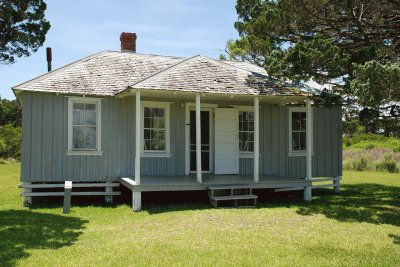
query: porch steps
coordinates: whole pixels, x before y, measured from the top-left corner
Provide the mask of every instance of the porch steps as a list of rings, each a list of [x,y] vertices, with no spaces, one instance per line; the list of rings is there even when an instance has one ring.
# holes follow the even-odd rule
[[[258,197],[252,193],[252,189],[249,185],[243,184],[245,185],[217,185],[208,187],[209,192],[209,196],[210,202],[213,207],[218,207],[219,202],[223,202],[227,204],[231,204],[235,207],[252,207],[256,206]]]

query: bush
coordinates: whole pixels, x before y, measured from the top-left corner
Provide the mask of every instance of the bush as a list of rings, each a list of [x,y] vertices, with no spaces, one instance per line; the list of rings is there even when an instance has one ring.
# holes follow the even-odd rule
[[[375,148],[375,145],[373,144],[367,144],[365,147],[366,150],[369,150]]]
[[[380,162],[376,165],[376,170],[379,171],[394,173],[399,172],[399,168],[397,166],[396,162],[393,158],[393,155],[391,154],[386,154],[385,157],[384,161]]]
[[[344,160],[343,168],[347,170],[359,171],[363,171],[371,169],[372,163],[368,158],[364,157],[359,157],[361,158],[352,159],[345,161]]]
[[[398,153],[400,152],[400,145],[397,145],[399,146],[395,146],[393,149],[393,152]]]
[[[22,134],[21,127],[14,127],[10,125],[6,125],[4,126],[0,126],[0,157],[3,158],[10,158],[19,159],[21,155],[21,144]]]

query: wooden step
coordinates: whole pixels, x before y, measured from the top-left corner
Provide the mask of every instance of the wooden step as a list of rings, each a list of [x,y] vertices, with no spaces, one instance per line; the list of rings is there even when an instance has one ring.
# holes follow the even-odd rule
[[[250,189],[250,185],[248,184],[238,185],[240,184],[237,184],[233,185],[219,185],[209,186],[208,189],[211,190],[221,190],[238,189]]]
[[[217,201],[226,200],[241,200],[252,199],[256,199],[259,197],[253,194],[248,194],[250,195],[237,195],[219,196],[210,196],[210,199],[213,200]]]

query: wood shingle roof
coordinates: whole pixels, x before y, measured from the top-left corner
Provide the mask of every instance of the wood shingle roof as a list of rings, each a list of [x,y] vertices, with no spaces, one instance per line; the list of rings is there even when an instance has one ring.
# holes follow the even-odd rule
[[[256,95],[300,95],[304,94],[298,87],[272,79],[268,76],[264,69],[246,62],[220,61],[199,55],[191,58],[176,57],[107,51],[103,51],[75,62],[14,87],[12,90],[45,92],[67,94],[98,95],[115,95],[129,89],[158,90],[225,94]]]

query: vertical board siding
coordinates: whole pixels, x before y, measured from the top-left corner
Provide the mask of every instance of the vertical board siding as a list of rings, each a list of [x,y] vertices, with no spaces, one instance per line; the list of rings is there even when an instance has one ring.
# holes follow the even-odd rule
[[[23,103],[23,131],[21,167],[21,181],[28,182],[61,182],[67,180],[87,182],[92,181],[116,181],[119,176],[133,176],[134,172],[135,144],[135,100],[132,96],[121,99],[109,97],[104,97],[101,102],[101,139],[103,156],[66,156],[68,135],[67,129],[68,113],[68,97],[51,94],[31,93],[25,92],[20,96]],[[260,106],[260,174],[266,174],[295,177],[305,177],[305,157],[288,157],[289,139],[288,127],[289,115],[288,108],[263,102]],[[341,107],[314,107],[314,118],[313,143],[314,147],[313,164],[313,177],[341,175],[342,160],[341,133],[342,135]],[[141,172],[143,176],[164,176],[185,175],[185,108],[181,104],[185,101],[172,100],[170,108],[170,129],[171,157],[161,158],[141,158]],[[253,158],[239,158],[239,171],[241,175],[253,175]]]
[[[43,95],[35,94],[32,97],[32,104],[31,129],[32,129],[30,158],[31,164],[31,171],[30,175],[32,180],[38,181],[42,181],[44,177],[42,173],[42,157],[43,153],[45,153],[42,149],[42,134],[43,128],[42,130],[43,118]]]
[[[240,175],[244,175],[248,176],[253,175],[254,171],[254,162],[253,158],[240,158],[239,161],[239,173]]]
[[[22,104],[23,102],[22,113],[23,120],[22,127],[22,143],[21,154],[22,152],[21,159],[21,182],[30,182],[29,177],[31,177],[31,159],[30,154],[32,142],[32,111],[32,95],[23,93],[21,96]]]

